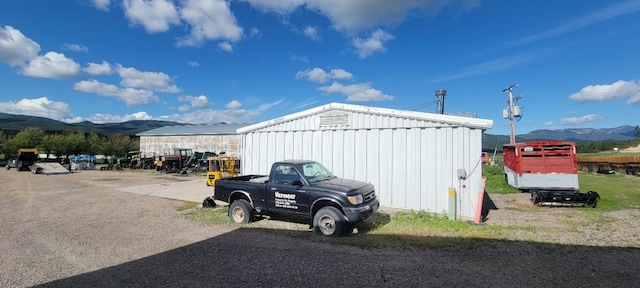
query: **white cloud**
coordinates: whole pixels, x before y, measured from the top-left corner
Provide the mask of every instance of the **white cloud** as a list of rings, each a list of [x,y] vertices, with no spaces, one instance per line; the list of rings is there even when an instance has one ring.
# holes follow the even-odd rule
[[[188,64],[188,66],[193,67],[198,67],[199,65],[200,64],[196,61],[189,61]]]
[[[141,89],[170,93],[176,93],[181,91],[176,85],[172,83],[172,79],[167,74],[160,72],[148,72],[140,71],[134,68],[128,67],[124,67],[118,64],[116,67],[116,71],[122,79],[120,85],[123,87]]]
[[[365,58],[375,53],[383,53],[388,49],[384,46],[386,42],[391,40],[395,38],[394,36],[382,30],[378,29],[374,31],[368,39],[354,38],[351,43],[356,50],[360,58]]]
[[[626,81],[620,80],[608,85],[590,85],[583,88],[577,93],[570,95],[569,98],[580,103],[595,102],[600,102],[612,100],[620,98],[629,97],[627,104],[640,104],[640,81],[636,80]]]
[[[203,95],[199,95],[201,96],[182,96],[178,97],[178,101],[185,102],[190,102],[191,106],[192,107],[200,109],[206,108],[210,106],[211,105],[209,101],[207,96]]]
[[[100,124],[107,123],[119,123],[128,121],[139,120],[153,120],[153,117],[148,114],[148,112],[140,111],[135,113],[122,116],[109,114],[95,114],[86,119],[91,122]]]
[[[233,52],[233,46],[228,42],[221,42],[218,44],[218,48],[224,51],[229,52]]]
[[[97,9],[105,11],[109,11],[109,8],[111,0],[91,0],[94,7]]]
[[[87,65],[83,70],[87,73],[91,75],[108,75],[113,73],[111,66],[108,62],[104,61],[100,64],[94,63],[88,63]]]
[[[311,39],[311,40],[316,41],[320,41],[321,39],[321,38],[318,34],[318,29],[319,28],[315,27],[308,26],[303,29],[303,34]]]
[[[283,99],[279,99],[279,100],[269,103],[265,103],[258,106],[257,111],[261,112],[269,110],[276,106],[280,104],[285,100]]]
[[[238,109],[242,107],[242,105],[239,101],[235,100],[233,100],[231,101],[224,106],[228,109]]]
[[[571,117],[562,119],[561,124],[564,125],[574,125],[581,124],[589,122],[593,122],[598,121],[603,119],[604,118],[596,114],[590,114],[585,116],[577,117]]]
[[[358,102],[381,101],[387,100],[391,100],[395,97],[382,93],[380,90],[373,89],[370,83],[362,83],[350,85],[343,85],[339,83],[334,82],[332,85],[320,87],[319,90],[325,93],[332,94],[341,94],[347,96],[347,101]]]
[[[190,113],[166,115],[155,118],[158,120],[171,121],[184,123],[199,124],[213,124],[222,122],[229,123],[248,123],[257,117],[261,115],[261,111],[240,109],[232,109],[230,110],[198,110]]]
[[[322,68],[316,68],[300,71],[296,73],[296,79],[306,79],[313,82],[320,83],[325,83],[330,80],[348,80],[353,79],[353,75],[345,70],[343,69],[333,69],[327,73]]]
[[[235,18],[230,9],[230,2],[223,0],[211,0],[207,1],[199,0],[184,0],[184,5],[179,11],[181,18],[190,25],[191,29],[190,34],[178,40],[177,46],[200,46],[207,40],[211,40],[220,39],[233,42],[242,39],[243,28],[238,25]]]
[[[316,12],[328,18],[331,22],[334,29],[351,35],[355,35],[359,32],[378,26],[391,26],[402,22],[410,11],[416,15],[433,14],[447,6],[467,9],[475,7],[479,4],[479,0],[398,0],[394,1],[384,0],[294,0],[282,1],[260,0],[244,0],[256,8],[264,11],[275,12],[281,14],[288,14],[293,12],[300,7]]]
[[[640,1],[634,0],[629,0],[624,2],[620,2],[613,5],[575,19],[565,24],[534,35],[529,36],[507,43],[507,45],[518,45],[532,42],[560,35],[568,33],[585,27],[594,24],[613,18],[638,11],[640,8]]]
[[[64,78],[71,78],[77,76],[80,69],[80,65],[71,59],[68,58],[63,54],[55,52],[48,52],[44,55],[31,59],[27,66],[22,67],[21,74],[28,76],[43,78],[51,78],[55,79]]]
[[[178,107],[178,111],[181,112],[185,112],[190,110],[191,108],[191,106],[187,105],[180,105],[182,106]]]
[[[542,124],[545,126],[553,126],[553,121],[547,121]]]
[[[180,18],[177,10],[172,0],[123,0],[122,5],[126,16],[132,25],[140,25],[144,27],[146,31],[150,33],[165,32],[169,29],[171,25],[180,25]]]
[[[33,116],[44,117],[61,121],[69,121],[73,118],[69,108],[69,105],[63,102],[52,101],[45,97],[40,98],[32,99],[22,99],[17,102],[0,102],[0,112],[12,114],[16,114]]]
[[[253,26],[250,30],[249,35],[253,37],[259,37],[261,36],[261,32],[258,28],[254,27]]]
[[[291,61],[297,61],[305,63],[309,63],[310,62],[307,56],[301,56],[293,55],[290,57]]]
[[[81,52],[87,52],[89,51],[87,47],[82,45],[76,44],[63,44],[64,48],[72,51]]]
[[[74,90],[105,96],[114,97],[126,103],[127,106],[155,103],[159,102],[159,98],[151,91],[147,90],[128,88],[123,89],[111,84],[107,84],[94,80],[83,80],[74,84]]]
[[[453,72],[446,74],[442,77],[427,82],[427,84],[432,84],[451,80],[492,73],[509,69],[516,67],[537,58],[544,56],[552,51],[549,49],[544,49],[536,51],[529,52],[514,56],[508,56],[482,63],[469,66]]]
[[[11,26],[0,27],[0,61],[6,62],[12,66],[21,66],[26,62],[36,57],[37,57],[40,47],[37,43],[23,35],[19,30],[15,29]]]

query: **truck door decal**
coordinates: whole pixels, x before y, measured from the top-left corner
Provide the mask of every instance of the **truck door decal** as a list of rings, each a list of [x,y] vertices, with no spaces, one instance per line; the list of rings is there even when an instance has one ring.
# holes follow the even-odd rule
[[[275,192],[275,207],[290,209],[299,209],[299,208],[296,204],[296,194],[291,194],[283,193],[276,191]]]

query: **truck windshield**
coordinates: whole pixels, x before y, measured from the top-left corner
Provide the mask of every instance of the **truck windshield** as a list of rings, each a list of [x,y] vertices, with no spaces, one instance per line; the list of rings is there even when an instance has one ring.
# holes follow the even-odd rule
[[[302,165],[304,175],[311,184],[317,182],[332,179],[337,177],[330,171],[321,164],[317,162],[310,162]]]

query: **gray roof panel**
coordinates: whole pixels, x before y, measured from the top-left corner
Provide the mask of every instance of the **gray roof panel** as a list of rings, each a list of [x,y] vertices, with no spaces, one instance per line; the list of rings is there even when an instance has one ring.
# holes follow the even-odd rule
[[[167,126],[138,133],[135,136],[173,136],[196,135],[237,135],[237,129],[250,125],[252,125],[247,123],[235,124],[218,123],[220,124],[185,125]]]

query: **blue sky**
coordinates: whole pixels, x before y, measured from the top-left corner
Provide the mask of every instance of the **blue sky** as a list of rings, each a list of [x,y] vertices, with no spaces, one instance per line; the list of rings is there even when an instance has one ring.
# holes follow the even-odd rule
[[[640,0],[616,1],[574,0],[551,1],[463,0],[173,0],[9,0],[0,2],[0,112],[46,117],[67,122],[89,121],[97,123],[155,119],[194,123],[249,123],[267,120],[332,102],[412,110],[435,113],[435,90],[446,89],[444,113],[476,113],[478,117],[495,121],[490,134],[509,135],[509,122],[501,117],[509,95],[501,91],[512,84],[518,84],[513,96],[521,96],[522,117],[516,124],[517,135],[538,129],[583,128],[609,128],[640,123]]]

